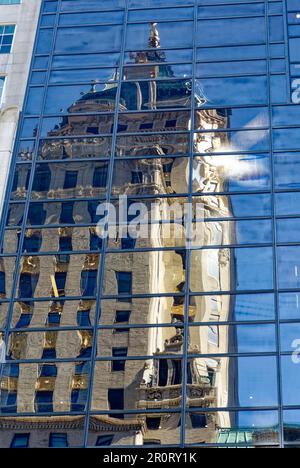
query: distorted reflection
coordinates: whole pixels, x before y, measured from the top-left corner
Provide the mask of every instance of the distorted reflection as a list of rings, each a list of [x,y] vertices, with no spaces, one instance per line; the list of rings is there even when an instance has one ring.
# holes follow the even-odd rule
[[[95,299],[66,300],[62,299],[53,298],[48,301],[19,301],[15,303],[11,323],[11,328],[20,330],[36,328],[63,327],[71,327],[73,328],[80,327],[91,328],[94,324],[96,303]],[[3,310],[5,310],[5,304],[2,304]]]
[[[237,110],[224,107],[235,102],[240,94],[253,96],[253,105],[266,103],[265,78],[242,80],[228,79],[226,94],[218,81],[198,80],[194,87],[191,78],[191,66],[178,63],[191,58],[188,50],[166,52],[160,47],[192,46],[192,22],[187,21],[171,36],[172,23],[133,24],[128,27],[126,65],[121,72],[118,53],[108,64],[109,78],[96,69],[87,81],[89,70],[71,75],[68,70],[50,75],[52,83],[84,80],[91,85],[49,86],[36,164],[31,168],[35,147],[34,142],[24,140],[19,148],[19,160],[12,189],[2,255],[20,255],[6,360],[1,369],[0,413],[7,417],[0,421],[0,434],[5,423],[7,432],[1,445],[22,444],[29,433],[37,445],[81,446],[84,427],[89,429],[89,446],[180,444],[182,425],[186,425],[186,442],[193,444],[222,443],[254,446],[278,443],[278,418],[272,411],[261,426],[261,413],[236,412],[240,409],[273,407],[278,404],[275,327],[271,325],[226,325],[230,322],[274,320],[272,225],[269,219],[238,220],[234,217],[271,217],[271,199],[269,194],[232,194],[236,192],[269,191],[271,177],[267,131],[268,117],[265,108]],[[118,232],[104,244],[95,227],[100,218],[97,208],[101,200],[111,197],[118,214],[121,210],[119,196],[132,197],[124,220],[109,220],[110,226],[129,225],[135,215],[130,210],[136,202],[145,202],[141,222],[151,228],[145,238],[121,237]],[[55,52],[78,52],[87,47],[86,36],[93,37],[88,48],[93,62],[107,41],[115,51],[120,48],[120,27],[86,26],[82,28],[60,28]],[[0,257],[0,299],[10,298],[15,257]],[[281,265],[285,286],[298,284],[293,267],[296,250],[292,250]],[[33,118],[24,131],[27,138],[35,138],[36,122]],[[186,224],[184,205],[192,199],[192,215]],[[91,357],[96,360],[93,376],[93,391],[89,393]],[[0,328],[5,324],[7,309],[4,302],[0,307]],[[181,412],[184,397],[188,412],[184,422]],[[73,8],[76,2],[63,1],[64,8]],[[87,422],[84,412],[91,407],[92,415]],[[197,110],[192,117],[191,106],[194,100]],[[136,52],[137,34],[142,48]],[[14,439],[16,426],[22,439]],[[151,224],[148,216],[151,210],[155,222]],[[257,356],[253,353],[269,353],[269,356]],[[25,211],[25,199],[30,202]]]

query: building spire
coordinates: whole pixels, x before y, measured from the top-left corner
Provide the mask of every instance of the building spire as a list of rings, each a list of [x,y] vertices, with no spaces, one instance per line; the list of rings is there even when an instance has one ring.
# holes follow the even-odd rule
[[[97,85],[99,84],[99,80],[92,80],[91,84],[91,88],[89,92],[89,93],[93,93],[93,94],[97,92]]]
[[[149,38],[149,43],[148,41],[149,48],[159,48],[160,46],[160,39],[158,30],[157,25],[157,23],[149,23],[151,24],[151,28]]]

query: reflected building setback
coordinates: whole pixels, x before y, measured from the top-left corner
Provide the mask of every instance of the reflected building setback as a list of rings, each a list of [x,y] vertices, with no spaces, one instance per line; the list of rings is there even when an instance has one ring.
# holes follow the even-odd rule
[[[217,7],[191,1],[160,1],[156,12],[149,1],[110,1],[107,7],[88,0],[93,13],[83,12],[82,2],[43,0],[41,19],[47,22],[39,29],[32,76],[44,69],[50,83],[29,82],[27,105],[21,122],[12,177],[8,187],[0,265],[0,344],[5,351],[0,364],[0,447],[215,446],[271,447],[280,445],[278,382],[278,326],[274,288],[274,261],[268,104],[249,94],[247,105],[231,96],[232,86],[214,87],[205,76],[209,61],[199,57],[219,44],[211,44],[222,32],[206,37],[200,31],[213,21],[202,17],[202,12],[210,18]],[[264,29],[264,12],[245,4],[240,15],[257,14],[257,27]],[[49,51],[45,43],[53,32],[48,22],[54,13],[57,17],[57,41]],[[196,27],[204,44],[188,42]],[[104,220],[111,235],[106,239],[101,237]],[[235,16],[234,11],[225,4],[223,17]],[[128,23],[124,23],[124,3],[129,4]],[[94,39],[87,24],[94,24],[98,16]],[[295,420],[290,420],[290,432],[295,438]],[[42,63],[50,55],[54,67]],[[232,18],[232,42],[235,38],[235,22]],[[87,41],[79,43],[86,28]],[[249,76],[246,89],[254,89]],[[125,34],[123,47],[119,30]],[[138,235],[131,235],[138,224]]]

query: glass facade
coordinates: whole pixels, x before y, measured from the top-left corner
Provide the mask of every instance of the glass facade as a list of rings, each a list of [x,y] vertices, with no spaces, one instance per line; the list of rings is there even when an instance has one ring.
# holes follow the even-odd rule
[[[0,265],[1,398],[0,403],[0,446],[59,447],[174,447],[269,447],[300,446],[300,229],[299,129],[300,125],[300,24],[299,1],[150,0],[43,0],[41,14],[25,104],[19,128],[2,226]]]

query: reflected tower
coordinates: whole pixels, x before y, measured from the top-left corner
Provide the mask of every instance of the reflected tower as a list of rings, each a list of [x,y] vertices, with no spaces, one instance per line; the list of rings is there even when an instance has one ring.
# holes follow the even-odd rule
[[[205,290],[230,290],[236,279],[229,249],[211,250],[203,249],[214,237],[217,244],[229,244],[234,235],[234,225],[226,230],[220,223],[206,220],[231,216],[230,198],[226,196],[213,197],[213,193],[226,192],[226,182],[222,169],[212,154],[227,144],[226,135],[219,130],[230,127],[228,111],[200,108],[206,99],[202,92],[192,96],[192,82],[188,79],[177,79],[160,46],[159,25],[151,23],[147,50],[130,54],[133,64],[124,68],[118,115],[116,151],[111,197],[119,211],[118,197],[126,195],[130,205],[142,200],[155,217],[147,239],[109,239],[104,278],[103,296],[124,292],[120,286],[121,277],[135,287],[134,294],[149,295],[149,300],[132,301],[130,297],[118,297],[113,301],[102,301],[101,316],[103,323],[109,325],[116,314],[138,316],[138,323],[156,326],[117,333],[118,329],[99,330],[98,356],[123,356],[123,360],[95,362],[92,407],[94,412],[112,411],[107,415],[95,416],[92,424],[90,445],[109,434],[112,444],[162,443],[177,443],[181,423],[182,383],[187,382],[187,409],[198,410],[187,415],[190,443],[207,443],[216,441],[218,427],[231,427],[226,415],[201,412],[201,408],[228,407],[235,374],[227,361],[200,356],[227,352],[229,336],[216,325],[209,327],[192,327],[193,323],[227,321],[230,315],[230,299],[221,301],[219,297],[191,296],[185,307],[187,280],[187,228],[184,222],[186,196],[179,196],[192,191],[194,195],[193,218],[190,227],[196,235],[190,257],[190,292]],[[117,68],[115,74],[101,91],[95,81],[90,90],[68,107],[68,115],[50,131],[40,148],[32,194],[35,200],[62,199],[54,208],[51,204],[35,205],[28,215],[34,226],[26,231],[22,262],[20,268],[19,291],[13,319],[17,328],[48,326],[48,331],[29,334],[21,330],[11,335],[9,354],[11,360],[40,358],[48,363],[19,368],[17,363],[6,366],[1,390],[19,394],[14,403],[18,413],[69,412],[79,413],[85,410],[89,380],[89,360],[92,352],[93,332],[89,327],[94,318],[96,278],[99,266],[102,241],[97,236],[95,224],[97,203],[107,197],[109,164],[105,157],[109,152],[110,138],[97,135],[113,133],[118,74]],[[83,418],[74,416],[64,419],[43,417],[25,420],[26,427],[56,430],[73,431],[74,441],[83,429]],[[13,194],[15,199],[22,198],[26,190],[28,167],[24,165],[19,168],[17,189]],[[193,150],[196,155],[191,164],[189,132],[192,120],[189,110],[192,99],[196,100],[195,124],[197,132],[193,142]],[[50,362],[71,355],[84,361],[73,364],[57,365]],[[65,333],[50,329],[64,325],[73,326],[74,322],[86,328]],[[189,358],[185,378],[182,358],[185,337],[188,341]],[[38,305],[29,299],[38,296],[53,296],[53,302]],[[23,215],[17,205],[10,215],[16,225]],[[174,203],[179,212],[173,214],[171,224],[165,225],[169,211]],[[60,227],[47,230],[40,226],[46,218],[49,224],[59,223]],[[92,226],[83,228],[74,226],[84,221],[88,212]],[[38,257],[44,249],[57,251],[53,257]],[[21,160],[31,161],[32,156],[21,148]],[[147,361],[125,359],[130,356],[150,356]],[[72,295],[82,298],[71,304],[64,297]],[[7,425],[18,424],[18,430],[23,429],[19,422],[7,419]],[[19,232],[16,238],[6,239],[9,244],[18,243]],[[128,410],[137,412],[136,416],[122,414]],[[69,253],[87,250],[92,252],[73,255]],[[189,326],[183,327],[187,311]],[[88,199],[80,203],[68,199]],[[205,216],[198,218],[199,208]]]

